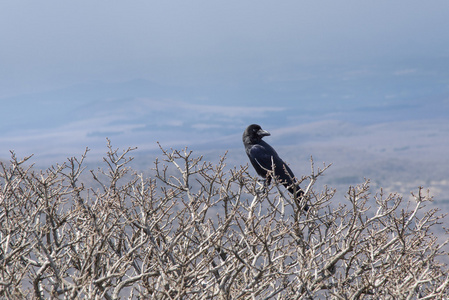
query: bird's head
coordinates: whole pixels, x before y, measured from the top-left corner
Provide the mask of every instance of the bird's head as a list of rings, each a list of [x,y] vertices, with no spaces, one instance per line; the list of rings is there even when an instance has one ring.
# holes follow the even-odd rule
[[[252,124],[247,127],[243,134],[243,141],[254,143],[256,143],[260,141],[264,136],[270,136],[270,133],[267,131],[262,129],[260,125],[254,124]]]

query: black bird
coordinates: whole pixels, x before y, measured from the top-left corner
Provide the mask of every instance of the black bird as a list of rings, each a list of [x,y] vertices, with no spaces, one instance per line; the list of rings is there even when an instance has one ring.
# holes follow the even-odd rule
[[[243,134],[242,138],[245,149],[250,161],[258,175],[266,179],[266,184],[269,185],[271,181],[271,177],[266,175],[274,169],[274,175],[288,190],[298,202],[299,198],[304,194],[295,178],[294,174],[286,163],[281,159],[277,153],[269,144],[262,140],[263,137],[271,135],[268,131],[263,130],[258,124],[252,124],[247,127]],[[304,210],[308,211],[308,206],[304,205]]]

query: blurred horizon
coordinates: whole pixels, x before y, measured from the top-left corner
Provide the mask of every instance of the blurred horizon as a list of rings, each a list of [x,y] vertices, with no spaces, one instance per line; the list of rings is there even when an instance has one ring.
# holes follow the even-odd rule
[[[250,123],[257,123],[273,134],[267,139],[299,174],[307,174],[309,157],[335,164],[330,174],[329,182],[351,182],[364,176],[371,176],[380,184],[387,182],[427,183],[443,192],[448,185],[449,107],[449,43],[448,28],[449,2],[440,0],[429,3],[420,1],[333,2],[285,1],[229,1],[221,3],[194,0],[190,2],[176,1],[164,2],[136,1],[132,3],[101,1],[62,2],[54,0],[39,2],[27,0],[2,3],[0,8],[0,101],[2,108],[0,123],[0,160],[8,160],[12,149],[19,158],[32,154],[35,165],[44,168],[73,156],[79,157],[89,147],[88,161],[99,161],[106,152],[107,137],[115,148],[137,147],[138,167],[148,168],[148,160],[158,154],[158,141],[165,148],[189,148],[214,159],[229,150],[230,164],[243,165],[247,163],[241,142],[241,133]]]
[[[392,124],[381,142],[388,143],[406,126],[426,129],[428,135],[442,135],[441,139],[435,139],[433,147],[442,149],[447,145],[444,135],[449,119],[449,89],[442,84],[434,83],[440,77],[428,74],[418,85],[413,85],[419,75],[409,73],[397,75],[387,72],[347,81],[336,79],[321,89],[321,81],[306,82],[297,86],[266,84],[262,89],[254,89],[243,86],[206,91],[195,88],[164,86],[142,79],[111,83],[103,82],[91,82],[43,92],[26,94],[1,99],[4,112],[0,124],[1,159],[8,159],[10,149],[23,156],[34,153],[36,159],[47,157],[62,159],[80,154],[88,146],[96,156],[105,152],[106,138],[111,140],[114,146],[124,148],[137,146],[141,150],[150,151],[158,148],[157,141],[167,147],[187,147],[206,150],[217,148],[227,149],[241,147],[241,134],[248,124],[257,123],[268,130],[278,132],[271,139],[282,145],[292,145],[328,139],[329,143],[336,139],[358,134],[381,124]],[[398,87],[405,76],[411,81],[403,91]],[[409,140],[409,144],[417,147],[422,141]],[[296,134],[297,139],[292,139],[285,133]],[[407,147],[407,141],[396,147]],[[389,86],[384,82],[390,79]]]

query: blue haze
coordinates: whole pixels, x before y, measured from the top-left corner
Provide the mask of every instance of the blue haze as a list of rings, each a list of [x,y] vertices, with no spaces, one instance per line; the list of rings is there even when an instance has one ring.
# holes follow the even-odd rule
[[[159,152],[157,142],[168,148],[189,147],[214,159],[228,149],[230,165],[247,164],[241,145],[241,133],[249,123],[258,123],[273,133],[269,140],[301,175],[312,153],[318,160],[335,163],[328,179],[343,183],[346,178],[373,177],[384,183],[407,181],[414,187],[425,183],[442,191],[448,188],[449,108],[449,2],[445,0],[427,2],[410,0],[363,2],[352,0],[341,2],[281,1],[172,1],[162,2],[138,0],[131,2],[90,1],[64,2],[53,0],[42,2],[26,0],[3,2],[0,6],[0,115],[0,159],[7,160],[12,149],[20,158],[34,153],[33,159],[40,167],[63,161],[68,157],[81,155],[86,147],[90,147],[89,159],[96,162],[106,152],[106,137],[110,138],[114,147],[123,148],[137,146],[140,162],[150,161]],[[139,167],[148,168],[148,164],[141,163]]]

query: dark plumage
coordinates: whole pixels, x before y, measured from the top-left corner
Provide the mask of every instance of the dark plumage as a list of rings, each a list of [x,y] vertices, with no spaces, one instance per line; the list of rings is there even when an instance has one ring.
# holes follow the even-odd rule
[[[266,184],[270,184],[271,180],[271,176],[267,176],[269,171],[273,170],[273,164],[274,166],[274,174],[279,181],[281,183],[287,188],[289,192],[293,194],[296,192],[295,198],[297,199],[303,195],[303,193],[298,184],[293,173],[287,164],[279,157],[277,153],[269,144],[262,140],[263,137],[271,135],[268,131],[263,130],[258,124],[253,124],[248,126],[244,132],[242,138],[245,149],[250,161],[258,175],[266,179]],[[307,211],[307,205],[303,208]]]

